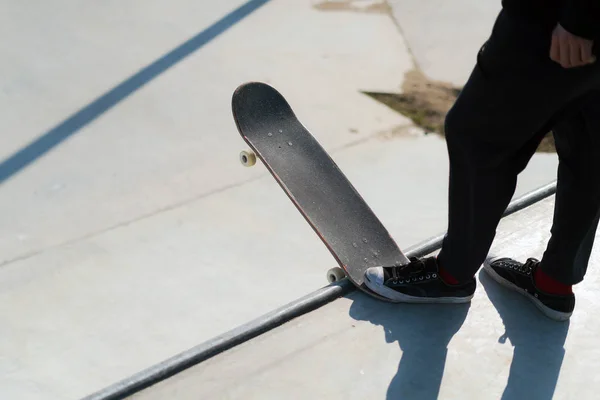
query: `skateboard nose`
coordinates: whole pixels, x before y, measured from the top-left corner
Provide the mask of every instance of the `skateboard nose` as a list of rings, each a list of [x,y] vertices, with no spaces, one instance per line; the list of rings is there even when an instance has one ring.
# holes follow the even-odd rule
[[[384,280],[384,272],[382,267],[371,267],[365,271],[365,279],[366,279],[373,283],[377,285],[382,285]]]

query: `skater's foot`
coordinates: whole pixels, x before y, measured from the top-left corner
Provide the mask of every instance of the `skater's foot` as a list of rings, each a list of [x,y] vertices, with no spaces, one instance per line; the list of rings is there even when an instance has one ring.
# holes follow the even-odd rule
[[[529,258],[524,264],[509,258],[501,257],[489,257],[484,264],[484,270],[496,281],[502,285],[514,291],[524,295],[535,304],[538,309],[545,315],[550,318],[559,321],[564,321],[569,319],[574,309],[575,301],[575,296],[571,293],[557,294],[541,290],[535,279],[542,271],[538,270],[539,266],[539,261],[533,258]]]
[[[373,267],[368,269],[365,274],[365,283],[367,287],[376,293],[392,301],[411,303],[465,303],[471,300],[475,291],[476,283],[474,278],[463,284],[451,285],[440,279],[438,265],[435,257],[421,259],[411,258],[411,262],[405,266]]]

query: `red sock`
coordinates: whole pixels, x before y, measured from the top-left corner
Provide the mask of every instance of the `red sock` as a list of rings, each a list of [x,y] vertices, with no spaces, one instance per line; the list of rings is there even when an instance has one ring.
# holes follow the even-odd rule
[[[548,293],[552,294],[561,295],[565,295],[572,294],[572,286],[561,283],[549,276],[545,273],[539,268],[537,268],[534,276],[534,280],[537,287],[541,290]]]
[[[459,281],[456,279],[444,269],[440,266],[438,266],[439,274],[441,279],[447,284],[454,285],[458,285]]]

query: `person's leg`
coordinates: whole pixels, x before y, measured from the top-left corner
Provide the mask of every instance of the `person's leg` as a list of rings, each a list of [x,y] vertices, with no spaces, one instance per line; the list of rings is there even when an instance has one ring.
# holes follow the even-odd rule
[[[492,149],[474,148],[468,152],[463,152],[458,149],[468,141],[461,134],[467,130],[450,134],[447,141],[450,157],[449,200],[449,212],[448,229],[442,247],[437,258],[442,278],[450,283],[455,284],[471,279],[484,260],[495,236],[496,228],[514,193],[516,187],[518,174],[524,169],[536,150],[544,134],[544,130],[534,132],[529,141],[511,155],[492,167],[483,168],[468,162],[476,154],[492,156]],[[468,104],[464,107],[468,112]],[[449,129],[454,129],[450,124]]]
[[[484,268],[494,280],[510,289],[523,294],[537,306],[546,316],[559,321],[569,319],[575,307],[575,298],[570,285],[580,282],[584,277],[592,248],[600,215],[600,182],[598,178],[600,173],[600,90],[583,97],[573,105],[572,111],[557,123],[553,129],[559,160],[558,178],[551,238],[541,262],[534,258],[530,258],[524,263],[505,256],[491,256],[486,260]]]
[[[540,270],[550,278],[565,285],[573,285],[584,279],[598,224],[600,208],[600,91],[586,96],[575,114],[557,124],[553,131],[559,158],[559,165],[554,217],[551,231],[552,235],[541,261]]]
[[[564,114],[577,98],[600,81],[600,71],[596,65],[575,71],[566,70],[551,61],[548,56],[550,34],[511,17],[500,15],[492,36],[480,55],[478,64],[465,88],[448,114],[446,122],[446,132],[450,163],[449,212],[448,231],[438,258],[441,274],[455,282],[464,282],[472,278],[484,261],[495,236],[497,226],[514,193],[518,174],[524,169],[543,137]]]
[[[517,174],[525,167],[544,133],[549,131],[552,123],[572,101],[585,92],[595,79],[600,82],[600,69],[596,66],[585,67],[575,71],[568,71],[549,59],[551,31],[501,12],[490,38],[478,56],[477,64],[446,120],[446,133],[450,162],[449,213],[448,232],[437,260],[416,260],[408,266],[385,266],[370,268],[365,275],[365,284],[373,291],[398,302],[468,302],[474,291],[474,274],[484,261],[494,236],[497,225],[514,192]],[[438,277],[440,270],[455,279],[459,284],[452,286]]]

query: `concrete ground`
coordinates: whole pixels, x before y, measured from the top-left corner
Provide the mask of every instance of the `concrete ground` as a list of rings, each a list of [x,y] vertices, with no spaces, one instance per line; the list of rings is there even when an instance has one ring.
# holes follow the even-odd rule
[[[73,2],[61,0],[29,6],[25,1],[1,0],[0,34],[13,39],[0,43],[0,212],[0,398],[55,399],[78,398],[226,331],[325,284],[325,272],[335,261],[262,166],[247,170],[237,163],[238,152],[244,147],[231,117],[230,98],[237,85],[249,80],[263,80],[276,86],[366,199],[403,248],[445,229],[447,161],[443,139],[423,135],[404,118],[366,96],[360,91],[399,91],[405,72],[415,67],[407,43],[385,7],[356,1],[345,6],[293,0],[224,0],[216,2],[177,1]],[[554,155],[537,155],[521,179],[518,194],[554,179],[556,161]],[[465,60],[466,71],[473,61]]]
[[[476,60],[476,54],[489,35],[498,13],[501,9],[501,0],[455,0],[450,2],[445,0],[388,0],[394,18],[398,24],[413,56],[416,64],[429,78],[448,82],[461,87],[466,81]]]
[[[600,252],[594,251],[587,280],[576,287],[577,307],[571,321],[563,323],[551,320],[544,316],[525,298],[500,286],[483,271],[478,274],[478,288],[472,303],[461,305],[399,305],[380,302],[359,292],[355,292],[155,385],[131,397],[140,400],[176,398],[181,399],[413,399],[425,400],[466,399],[595,399],[600,388],[600,379],[590,372],[596,370],[600,352],[595,344],[599,323],[595,316],[598,299],[596,288],[599,281]],[[541,257],[549,234],[554,197],[507,218],[501,223],[493,250],[523,260],[530,256]]]

